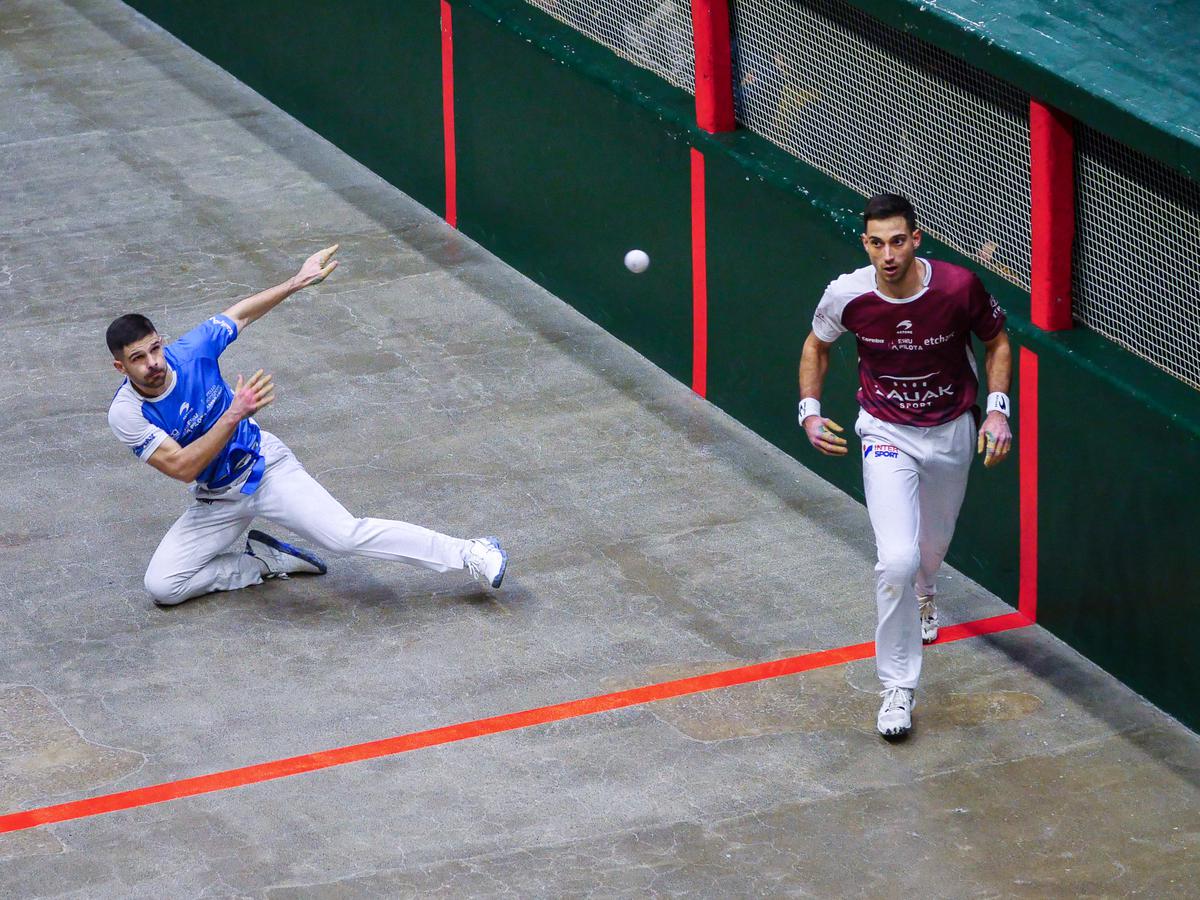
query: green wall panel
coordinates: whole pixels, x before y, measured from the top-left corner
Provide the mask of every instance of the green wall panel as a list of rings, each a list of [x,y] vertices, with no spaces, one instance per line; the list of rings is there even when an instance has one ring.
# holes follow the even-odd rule
[[[1129,385],[1084,371],[1076,358],[1058,352],[1039,353],[1040,415],[1039,622],[1113,674],[1195,729],[1200,728],[1200,587],[1200,554],[1196,551],[1195,512],[1200,503],[1200,437],[1187,421],[1130,396]],[[1159,396],[1175,392],[1169,377],[1147,368],[1139,380],[1144,388]],[[1091,348],[1099,356],[1121,352],[1105,348]],[[1195,411],[1200,401],[1193,391],[1189,406]]]
[[[438,0],[300,0],[289,4],[258,0],[126,0],[134,7],[395,185],[437,213],[444,213],[440,12]]]
[[[459,3],[454,12],[456,129],[459,227],[510,264],[549,289],[680,380],[691,381],[691,332],[690,146],[685,130],[667,125],[649,110],[628,104],[605,85],[570,68],[470,5]],[[646,251],[653,261],[645,273],[635,277],[622,266],[625,252],[635,246]],[[680,91],[676,102],[686,110],[691,100]],[[545,16],[547,30],[559,27]]]
[[[863,489],[852,460],[831,460],[812,451],[797,423],[798,364],[817,301],[832,278],[862,264],[849,234],[839,229],[827,210],[812,203],[810,194],[799,193],[756,174],[749,177],[740,160],[722,151],[706,151],[709,297],[709,349],[708,396],[710,400],[844,490],[861,499]],[[852,428],[856,409],[854,394],[856,357],[852,340],[835,343],[832,364],[823,395],[823,412],[848,429]],[[841,201],[848,214],[860,202],[857,196],[830,183],[823,186],[833,202]],[[738,147],[756,139],[741,133],[729,142]]]

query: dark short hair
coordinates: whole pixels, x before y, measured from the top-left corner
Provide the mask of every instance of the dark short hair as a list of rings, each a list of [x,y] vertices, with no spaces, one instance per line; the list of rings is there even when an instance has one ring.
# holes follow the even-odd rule
[[[864,229],[869,221],[892,218],[896,216],[904,216],[909,230],[914,231],[917,227],[915,209],[909,200],[902,195],[891,193],[879,193],[870,198],[863,213]]]
[[[156,332],[155,328],[151,321],[143,315],[134,313],[123,315],[114,320],[109,326],[106,332],[106,343],[114,358],[120,358],[126,346]]]

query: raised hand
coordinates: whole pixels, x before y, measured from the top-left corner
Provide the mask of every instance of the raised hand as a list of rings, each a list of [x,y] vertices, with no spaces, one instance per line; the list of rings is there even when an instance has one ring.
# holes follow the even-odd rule
[[[249,380],[243,382],[243,377],[239,374],[234,391],[233,399],[228,411],[237,417],[239,421],[247,418],[274,401],[272,375],[266,374],[261,368],[251,376]]]
[[[810,415],[804,419],[803,426],[812,446],[825,455],[834,456],[845,456],[848,452],[847,441],[838,435],[845,430],[831,419],[815,415]]]
[[[984,454],[984,467],[990,467],[1003,461],[1007,456],[1011,448],[1012,436],[1008,418],[1002,412],[994,411],[986,417],[979,430],[977,442],[977,453]]]
[[[304,263],[295,278],[297,285],[302,288],[320,283],[337,268],[340,262],[332,259],[341,245],[336,244],[310,256]]]

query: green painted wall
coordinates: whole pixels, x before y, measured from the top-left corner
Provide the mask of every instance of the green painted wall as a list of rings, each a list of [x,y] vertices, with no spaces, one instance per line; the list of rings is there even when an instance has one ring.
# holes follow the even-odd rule
[[[681,380],[690,381],[692,332],[689,142],[684,128],[666,124],[644,107],[629,104],[600,81],[560,65],[526,38],[533,12],[526,4],[508,7],[510,28],[497,28],[496,14],[504,5],[458,3],[454,11],[456,135],[458,158],[459,228]],[[634,277],[622,264],[627,249],[644,249],[653,261],[646,273]],[[556,38],[574,39],[573,32],[542,16],[544,29]],[[667,97],[685,117],[691,104],[677,93]],[[577,53],[597,58],[608,53],[586,43]]]
[[[271,0],[125,0],[129,4],[429,208],[444,213],[440,9],[437,0],[299,0],[290,4]]]
[[[1084,330],[1046,338],[1039,355],[1040,413],[1040,588],[1039,623],[1194,729],[1200,728],[1200,557],[1197,548],[1195,511],[1200,503],[1200,395],[1091,333]]]
[[[857,238],[859,198],[748,132],[711,137],[693,127],[691,99],[517,0],[454,0],[459,224],[462,229],[686,383],[691,381],[690,147],[703,151],[708,176],[709,396],[716,403],[846,491],[861,499],[861,470],[856,460],[828,461],[808,448],[795,421],[797,361],[814,307],[828,280],[863,263]],[[1013,344],[1037,352],[1040,363],[1039,622],[1194,728],[1200,727],[1200,627],[1200,555],[1192,549],[1190,512],[1200,500],[1200,394],[1084,329],[1051,336],[1028,325],[1028,297],[983,271],[984,282],[1009,310]],[[440,70],[437,0],[356,0],[333,6],[310,0],[275,15],[264,0],[197,2],[135,0],[134,4],[434,210],[443,211]],[[1019,469],[1015,458],[995,471],[976,466],[949,561],[1015,605],[1017,598]],[[854,419],[855,360],[852,341],[838,343],[824,401],[830,413],[849,427]],[[620,265],[624,251],[638,244],[654,257],[650,272],[634,279]],[[294,46],[316,46],[319,38],[330,52],[298,56]],[[931,242],[928,254],[962,263],[955,254]]]

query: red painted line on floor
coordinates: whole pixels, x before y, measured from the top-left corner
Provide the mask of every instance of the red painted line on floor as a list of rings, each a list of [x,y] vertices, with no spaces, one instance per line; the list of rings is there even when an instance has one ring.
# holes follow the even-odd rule
[[[457,227],[457,187],[454,100],[454,84],[452,10],[448,0],[441,0],[442,66],[443,112],[445,191],[445,220],[452,226]]]
[[[692,249],[693,277],[693,391],[704,398],[707,390],[708,316],[705,164],[703,154],[695,148],[691,148]]]
[[[1018,447],[1020,520],[1018,611],[1032,621],[1036,621],[1038,593],[1038,396],[1038,359],[1037,354],[1022,346],[1019,358],[1019,424],[1017,437]]]
[[[309,754],[186,779],[0,816],[0,834],[240,787],[309,772],[475,738],[753,682],[776,678],[873,657],[873,641],[841,648],[822,651],[557,704]],[[941,628],[938,644],[1025,627],[1033,623],[1018,613],[1014,613]]]

